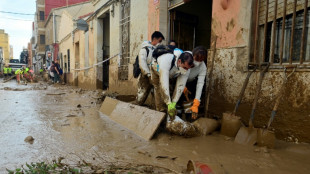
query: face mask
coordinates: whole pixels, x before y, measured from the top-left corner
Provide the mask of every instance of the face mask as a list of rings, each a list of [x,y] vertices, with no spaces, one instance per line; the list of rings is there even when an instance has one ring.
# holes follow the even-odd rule
[[[158,43],[154,46],[158,47],[158,46],[163,44],[159,43]]]
[[[182,74],[183,75],[187,73],[187,70],[182,67],[179,67],[179,71],[181,75]]]
[[[195,67],[197,67],[201,65],[202,63],[203,62],[199,62],[194,60],[194,62],[193,62]]]

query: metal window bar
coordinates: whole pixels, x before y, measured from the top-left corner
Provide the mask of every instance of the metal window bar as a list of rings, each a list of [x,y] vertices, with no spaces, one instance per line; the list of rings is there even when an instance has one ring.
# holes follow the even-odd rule
[[[305,44],[307,36],[307,23],[308,15],[307,17],[308,9],[308,0],[304,0],[303,7],[303,13],[302,30],[299,24],[300,19],[297,20],[297,4],[301,1],[294,0],[292,5],[293,9],[291,18],[287,18],[287,8],[288,4],[287,0],[280,1],[281,6],[283,3],[283,12],[281,21],[280,25],[282,22],[281,32],[279,32],[280,28],[277,24],[279,0],[274,0],[274,14],[272,24],[272,28],[268,28],[268,24],[269,4],[270,0],[256,0],[256,16],[254,46],[254,57],[253,62],[258,64],[261,60],[257,60],[257,55],[262,55],[262,60],[263,62],[268,60],[272,65],[275,61],[275,48],[276,42],[279,54],[278,66],[283,64],[284,54],[288,54],[287,55],[288,63],[291,64],[297,60],[301,66],[306,59],[305,54],[305,48],[307,48]],[[260,23],[259,25],[260,5],[265,6],[264,33],[262,46],[259,46],[259,31]],[[291,23],[291,28],[289,28],[290,35],[288,38],[285,30],[289,29],[285,27]],[[289,46],[289,50],[285,53],[284,53],[284,49],[285,45]],[[301,34],[301,43],[296,42],[296,37],[300,37]],[[262,54],[258,54],[259,47],[263,47]],[[269,30],[272,38],[269,41],[267,37]],[[270,49],[270,55],[267,55],[266,49]],[[276,30],[279,35],[276,40]],[[296,50],[300,43],[300,49],[301,50]],[[298,10],[301,10],[299,5]],[[271,43],[270,48],[269,45],[270,41]],[[298,29],[299,31],[294,31]],[[278,43],[278,41],[275,41],[280,39]]]
[[[255,35],[254,50],[254,61],[252,62],[257,63],[257,54],[258,38],[258,28],[259,30],[258,26],[259,28],[258,22],[259,24],[259,12],[260,0],[256,0],[256,9],[257,7],[256,12],[256,21],[255,26],[256,24],[255,29]]]
[[[284,40],[284,36],[285,26],[286,14],[287,0],[284,0],[284,6],[282,20],[282,29],[281,38],[280,53],[280,66],[283,62],[283,56]]]
[[[263,51],[263,55],[262,62],[264,62],[266,57],[266,53],[267,37],[268,19],[269,0],[266,0],[266,10],[265,17],[264,32],[264,40]]]
[[[308,4],[308,0],[305,0],[304,5],[304,10],[303,23],[302,38],[301,44],[300,57],[300,64],[303,64],[304,54],[304,48],[305,36],[306,26],[307,10]]]
[[[274,58],[275,42],[275,38],[276,24],[277,12],[278,0],[275,0],[274,11],[273,26],[272,35],[272,39],[271,54],[270,63],[272,64],[274,62]]]
[[[291,32],[290,48],[289,57],[289,64],[292,64],[293,47],[294,39],[295,23],[296,17],[296,8],[297,0],[294,0],[293,18]]]
[[[128,80],[128,67],[130,59],[130,0],[121,0],[121,18],[119,22],[120,22],[121,36],[121,41],[122,47],[121,45],[122,53],[120,60],[120,65],[118,70],[119,80]]]

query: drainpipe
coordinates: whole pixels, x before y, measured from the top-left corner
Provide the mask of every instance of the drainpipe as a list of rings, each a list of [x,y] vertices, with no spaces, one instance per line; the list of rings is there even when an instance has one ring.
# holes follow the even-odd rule
[[[55,45],[56,41],[56,29],[55,24],[56,26],[55,21],[55,15],[53,11],[53,42]]]

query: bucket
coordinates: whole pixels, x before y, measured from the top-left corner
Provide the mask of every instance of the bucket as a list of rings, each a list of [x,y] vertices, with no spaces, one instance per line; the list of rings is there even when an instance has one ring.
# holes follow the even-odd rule
[[[194,174],[224,174],[228,173],[221,164],[216,163],[208,164],[202,163],[197,161],[189,160],[187,166],[187,172],[185,173]]]
[[[241,124],[240,117],[233,115],[229,113],[223,113],[222,123],[221,128],[221,134],[227,136],[231,137],[235,137],[239,130],[241,126]]]
[[[191,160],[189,162],[188,160],[187,168],[187,172],[191,174],[212,174],[213,172],[211,168],[206,164],[196,161],[195,162]]]

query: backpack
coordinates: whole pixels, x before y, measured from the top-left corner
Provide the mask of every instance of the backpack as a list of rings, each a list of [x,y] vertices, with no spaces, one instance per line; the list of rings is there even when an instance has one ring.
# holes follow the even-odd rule
[[[63,71],[60,67],[59,69],[59,75],[62,75],[63,73]]]
[[[139,66],[139,54],[138,56],[137,54],[136,59],[133,65],[133,74],[134,78],[138,78],[141,73],[141,70]],[[149,54],[149,49],[146,47],[142,47],[145,48],[147,53],[147,58]]]
[[[154,50],[152,55],[155,59],[157,62],[157,58],[162,55],[168,53],[169,53],[173,54],[173,49],[174,51],[175,47],[173,47],[162,45],[158,45],[160,46],[157,46],[155,50]],[[173,68],[176,58],[176,57],[174,54],[173,60],[172,59],[170,70]]]
[[[167,46],[163,45],[159,45],[159,47],[158,45],[154,51],[153,50],[152,56],[157,60],[158,57],[164,54],[169,53],[173,54],[173,50],[171,49]]]

